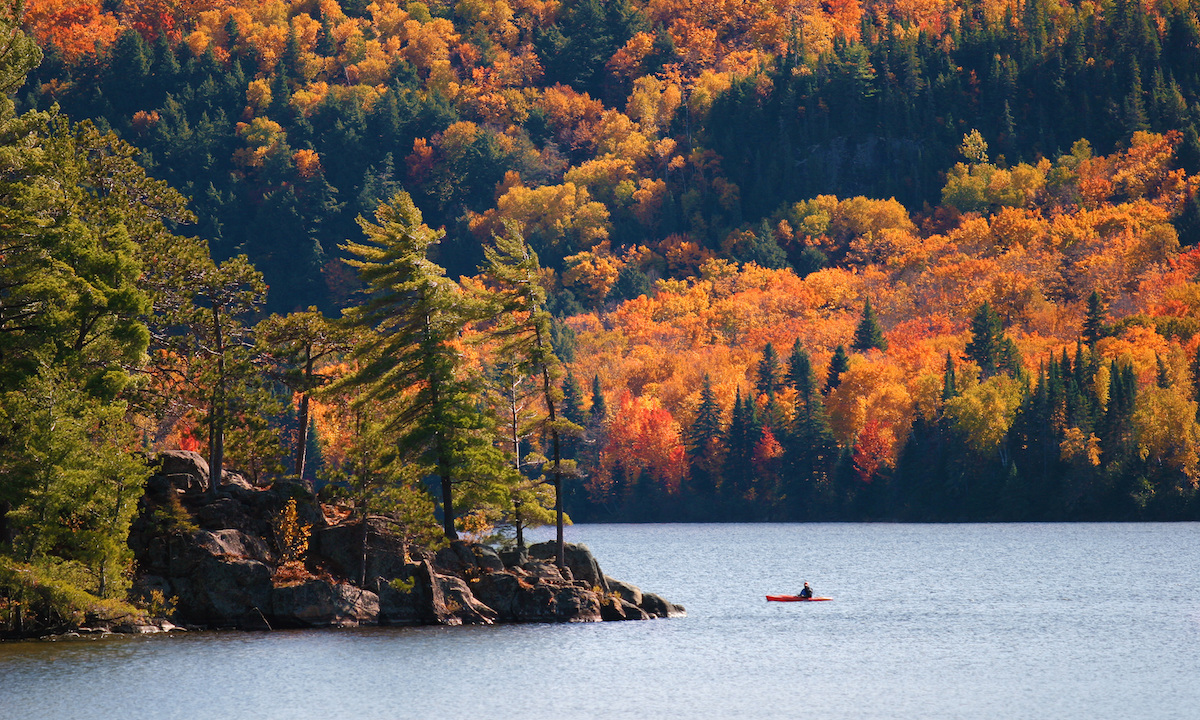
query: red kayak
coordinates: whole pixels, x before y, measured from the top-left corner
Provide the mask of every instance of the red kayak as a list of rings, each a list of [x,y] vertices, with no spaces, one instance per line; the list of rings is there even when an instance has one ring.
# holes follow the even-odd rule
[[[796,595],[767,595],[766,597],[767,601],[786,602],[806,602],[829,601],[833,598],[825,597],[814,597],[806,598]]]

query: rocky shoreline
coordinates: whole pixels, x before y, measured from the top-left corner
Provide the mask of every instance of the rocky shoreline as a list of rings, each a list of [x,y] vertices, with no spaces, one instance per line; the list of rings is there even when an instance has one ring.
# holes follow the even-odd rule
[[[567,544],[563,570],[554,565],[555,545],[549,542],[501,553],[486,544],[456,541],[434,553],[417,549],[392,532],[390,518],[373,516],[352,522],[329,517],[300,484],[278,482],[268,488],[255,488],[236,474],[224,473],[215,495],[210,492],[208,466],[199,454],[184,451],[159,453],[129,539],[137,563],[134,592],[171,621],[126,622],[80,629],[76,632],[157,632],[184,629],[229,629],[256,630],[384,625],[440,625],[641,620],[685,615],[685,608],[605,575],[586,546]],[[293,499],[301,522],[312,527],[302,567],[284,565],[271,521]]]

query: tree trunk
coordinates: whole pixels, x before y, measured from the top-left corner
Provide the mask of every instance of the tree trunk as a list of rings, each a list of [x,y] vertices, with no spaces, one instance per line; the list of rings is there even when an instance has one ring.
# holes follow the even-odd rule
[[[305,476],[309,427],[309,417],[310,395],[309,390],[313,367],[313,360],[311,354],[311,348],[306,348],[305,382],[304,391],[301,395],[297,421],[298,426],[295,465],[297,476],[301,483],[305,483]]]
[[[368,517],[365,508],[362,518],[361,543],[360,567],[359,588],[365,588],[367,560],[368,522]]]
[[[209,463],[210,481],[210,494],[215,497],[222,477],[224,449],[225,361],[219,309],[215,304],[212,310],[214,325],[214,333],[217,358],[217,378],[213,393],[213,410],[210,422],[210,459]]]
[[[443,527],[445,536],[451,540],[457,540],[458,536],[455,527],[455,519],[452,495],[452,480],[448,471],[442,471],[440,474],[442,498],[443,498]]]
[[[552,394],[552,388],[549,367],[543,362],[542,369],[543,390],[551,430],[553,470],[553,485],[555,493],[556,533],[556,563],[559,568],[565,568],[564,518],[562,492],[561,449],[560,435],[556,422],[556,409]],[[542,336],[541,328],[535,328],[535,337],[539,352],[544,348],[544,340]]]

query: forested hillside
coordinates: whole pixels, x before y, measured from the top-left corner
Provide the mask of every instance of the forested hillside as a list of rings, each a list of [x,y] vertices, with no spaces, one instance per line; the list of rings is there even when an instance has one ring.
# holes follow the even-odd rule
[[[127,534],[150,451],[184,447],[260,486],[290,475],[358,517],[385,512],[419,542],[555,522],[564,508],[579,520],[958,520],[1197,519],[1200,475],[1200,6],[1195,2],[950,2],[583,0],[461,0],[454,4],[314,1],[31,0],[6,6],[0,123],[0,586],[35,576],[117,598],[128,582]]]
[[[218,260],[243,252],[267,277],[271,310],[340,309],[355,285],[338,260],[340,243],[358,231],[353,222],[401,187],[410,191],[432,226],[448,230],[438,258],[453,277],[475,272],[481,244],[507,219],[518,221],[545,264],[560,272],[559,311],[572,312],[631,297],[642,277],[685,277],[696,268],[670,259],[705,254],[803,270],[820,261],[775,226],[755,243],[738,243],[737,232],[760,231],[760,221],[815,196],[895,198],[915,213],[934,207],[964,135],[978,129],[1000,168],[1059,157],[1084,138],[1102,155],[1127,145],[1135,131],[1181,131],[1178,164],[1199,172],[1200,31],[1194,2],[803,2],[752,0],[715,3],[572,0],[564,2],[467,0],[455,3],[217,2],[31,0],[25,22],[48,53],[19,98],[29,108],[57,104],[73,119],[91,118],[140,148],[143,167],[192,199],[197,233],[209,241]],[[596,256],[613,266],[634,246],[647,248],[616,292],[577,276]],[[1197,233],[1196,207],[1176,222],[1188,243]]]

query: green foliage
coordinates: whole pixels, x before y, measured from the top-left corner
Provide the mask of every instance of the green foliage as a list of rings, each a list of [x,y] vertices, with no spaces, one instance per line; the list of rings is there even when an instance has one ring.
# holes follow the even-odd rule
[[[198,531],[199,527],[183,505],[176,493],[170,493],[164,503],[154,505],[148,514],[149,519],[158,533],[166,535],[178,533],[189,535]]]
[[[50,632],[58,632],[83,625],[88,622],[100,622],[139,619],[142,615],[137,608],[121,600],[100,598],[81,589],[74,582],[61,580],[51,566],[22,563],[0,556],[0,625],[4,630],[18,634],[40,634]]]
[[[825,387],[826,393],[838,387],[841,381],[841,375],[849,369],[849,357],[844,346],[839,344],[836,348],[829,365]]]
[[[364,338],[351,353],[359,367],[340,383],[340,387],[356,389],[358,405],[385,403],[393,410],[385,428],[392,434],[403,458],[440,477],[444,535],[456,539],[453,487],[456,482],[487,484],[501,473],[503,459],[491,442],[491,422],[474,401],[478,381],[464,372],[462,355],[453,348],[467,321],[479,316],[481,309],[428,257],[429,250],[444,234],[427,228],[410,196],[402,192],[375,212],[375,224],[361,218],[360,224],[367,237],[365,242],[349,242],[341,247],[354,258],[348,264],[357,269],[370,294],[364,304],[346,311],[346,322],[362,331]]]
[[[412,592],[415,587],[415,578],[401,579],[403,578],[394,578],[388,583],[391,588],[397,592],[404,594]]]
[[[762,356],[757,366],[756,392],[760,395],[774,396],[781,385],[782,368],[776,352],[772,343],[768,342],[764,347]]]
[[[1021,377],[1023,372],[1019,354],[1012,340],[1005,334],[1001,319],[989,302],[984,302],[976,312],[971,323],[972,339],[966,344],[965,355],[979,367],[984,380],[1002,372],[1015,377]]]
[[[885,352],[889,346],[872,308],[868,298],[864,304],[862,317],[856,330],[852,348],[863,353],[874,348]]]
[[[999,450],[1011,426],[1023,398],[1024,388],[1022,383],[1007,375],[996,375],[970,387],[958,395],[946,401],[946,413],[973,451],[983,458]]]
[[[14,531],[13,555],[29,563],[53,559],[77,563],[87,571],[87,589],[103,597],[117,597],[126,587],[125,573],[132,554],[125,542],[149,468],[128,450],[133,446],[133,429],[126,421],[124,403],[101,403],[77,392],[60,374],[49,371],[44,376],[28,382],[21,391],[0,396],[0,433],[21,451],[0,457],[6,479],[3,499],[11,506],[6,519]]]

